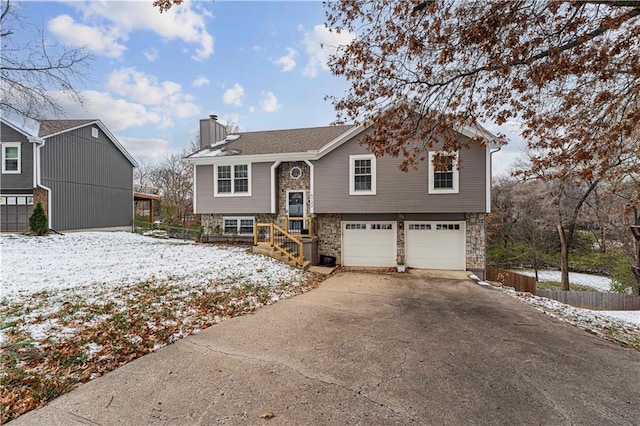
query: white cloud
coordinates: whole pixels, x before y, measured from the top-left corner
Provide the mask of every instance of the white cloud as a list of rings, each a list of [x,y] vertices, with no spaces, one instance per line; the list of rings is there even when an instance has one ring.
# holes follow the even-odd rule
[[[227,113],[229,114],[224,114],[220,117],[218,121],[222,124],[226,126],[232,124],[237,126],[240,127],[239,124],[241,118],[239,114],[235,113]]]
[[[82,12],[85,20],[93,22],[97,18],[112,25],[123,38],[133,31],[145,30],[154,32],[166,40],[181,40],[186,43],[198,45],[192,57],[196,60],[205,60],[214,52],[214,38],[207,32],[205,18],[212,16],[205,9],[190,1],[186,1],[179,7],[175,7],[164,13],[160,13],[146,1],[133,1],[119,2],[115,7],[113,2],[105,1],[90,1],[88,2],[74,2],[68,3]]]
[[[287,72],[293,70],[296,65],[296,61],[293,59],[298,55],[296,51],[290,48],[287,48],[288,53],[273,62],[282,66],[281,72]]]
[[[201,88],[200,87],[208,86],[210,83],[209,79],[203,76],[199,76],[192,82],[193,87]]]
[[[234,86],[228,89],[224,92],[223,99],[223,103],[241,107],[244,96],[245,96],[243,87],[237,83]]]
[[[169,117],[164,117],[160,114],[156,112],[148,110],[145,106],[137,103],[133,103],[123,99],[115,99],[109,93],[93,91],[84,91],[80,93],[85,102],[81,105],[67,95],[61,92],[54,92],[50,94],[56,99],[66,114],[66,118],[81,119],[99,118],[111,131],[115,132],[124,130],[133,127],[151,124],[156,124],[162,127],[170,127],[173,123]]]
[[[73,18],[67,15],[61,15],[49,21],[48,25],[48,29],[66,44],[76,47],[84,47],[95,54],[99,54],[111,57],[120,57],[127,49],[124,45],[119,43],[118,39],[123,38],[121,34],[115,29],[107,29],[99,27],[92,27],[75,22]]]
[[[331,54],[334,54],[341,46],[345,46],[355,39],[355,34],[345,31],[340,33],[332,32],[323,25],[315,25],[313,30],[304,34],[303,44],[306,52],[309,57],[303,73],[305,76],[313,78],[317,76],[319,71],[328,70],[327,62]]]
[[[118,139],[129,153],[135,158],[138,159],[142,158],[157,159],[162,158],[171,154],[170,143],[165,140],[157,138],[138,138],[123,136],[117,136]]]
[[[155,62],[157,59],[159,55],[159,53],[157,49],[153,49],[153,48],[143,52],[143,54],[148,61],[151,62]]]
[[[264,112],[271,113],[276,111],[282,106],[278,102],[277,97],[271,92],[263,93],[263,100],[261,105]]]
[[[165,81],[159,82],[156,77],[137,70],[134,68],[130,67],[113,71],[109,76],[106,83],[106,87],[110,90],[120,95],[145,105],[159,106],[159,110],[180,118],[185,118],[197,115],[201,112],[198,105],[193,102],[193,97],[183,92],[180,84],[170,81]]]
[[[254,106],[250,106],[249,108],[249,112],[252,113],[254,113],[256,110]]]

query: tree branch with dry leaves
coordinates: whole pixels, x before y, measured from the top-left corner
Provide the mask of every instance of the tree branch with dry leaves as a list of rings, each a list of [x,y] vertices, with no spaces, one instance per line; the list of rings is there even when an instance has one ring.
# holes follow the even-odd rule
[[[59,104],[58,93],[70,96],[76,103],[83,100],[75,85],[84,80],[87,72],[87,68],[92,58],[84,49],[71,49],[51,43],[46,40],[42,29],[34,27],[23,19],[16,5],[7,0],[2,0],[0,16],[0,40],[1,44],[0,57],[0,86],[2,93],[0,101],[0,110],[5,114],[13,114],[34,119],[65,115]],[[37,36],[29,42],[15,41],[14,36],[19,32],[28,32]]]
[[[374,153],[403,156],[405,169],[418,166],[424,159],[425,150],[441,142],[445,150],[456,151],[468,141],[447,129],[473,121],[503,123],[512,120],[521,121],[529,147],[538,154],[528,170],[521,171],[523,175],[534,175],[541,169],[554,170],[557,177],[611,180],[640,172],[640,150],[638,140],[640,117],[640,50],[636,47],[640,34],[640,4],[628,1],[584,1],[562,2],[535,0],[467,2],[437,1],[408,1],[343,0],[338,2],[326,2],[327,24],[334,31],[349,31],[356,35],[355,40],[332,57],[329,64],[333,73],[347,79],[351,86],[344,96],[331,99],[338,112],[338,121],[372,122],[375,129],[365,137],[365,143]],[[578,172],[572,172],[576,163],[582,164]],[[618,158],[625,158],[624,164],[617,165]]]

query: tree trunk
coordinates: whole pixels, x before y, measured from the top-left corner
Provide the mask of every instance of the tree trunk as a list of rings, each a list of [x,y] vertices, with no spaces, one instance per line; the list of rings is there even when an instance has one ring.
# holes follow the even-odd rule
[[[568,262],[568,248],[564,230],[561,224],[558,224],[557,227],[561,245],[561,291],[569,291],[570,289],[569,279]]]

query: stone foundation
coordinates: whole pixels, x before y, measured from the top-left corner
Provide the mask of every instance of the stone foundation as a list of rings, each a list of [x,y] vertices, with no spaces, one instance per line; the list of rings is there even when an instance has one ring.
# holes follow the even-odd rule
[[[262,214],[201,214],[201,223],[203,230],[203,235],[223,235],[223,217],[230,217],[234,216],[238,217],[254,217],[256,223],[276,223],[276,215],[272,214],[260,213]]]
[[[341,264],[341,214],[319,214],[317,217],[318,232],[319,236],[318,247],[318,251],[319,255],[326,255],[336,257],[336,263]]]
[[[42,188],[38,187],[37,187],[33,189],[33,195],[34,207],[36,206],[39,201],[48,217],[50,216],[50,213],[48,209],[48,191]]]
[[[465,215],[466,223],[466,266],[468,270],[484,270],[486,261],[485,256],[486,239],[485,230],[485,225],[486,213],[468,213]]]

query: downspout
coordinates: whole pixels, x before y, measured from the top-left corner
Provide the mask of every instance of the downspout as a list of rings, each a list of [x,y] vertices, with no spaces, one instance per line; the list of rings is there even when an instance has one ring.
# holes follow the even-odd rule
[[[309,214],[310,216],[314,215],[314,165],[308,160],[304,160],[305,163],[309,166],[310,174],[310,190],[309,199],[310,197],[309,206],[310,209]]]
[[[41,188],[47,191],[47,209],[48,223],[49,229],[52,229],[52,217],[51,213],[52,205],[51,196],[52,190],[41,183],[41,154],[40,150],[45,144],[45,140],[41,139],[40,141],[36,142],[37,146],[37,152],[35,164],[36,172],[36,185]]]
[[[276,161],[271,167],[271,204],[270,208],[272,214],[276,214],[276,177],[275,175],[277,167],[281,164],[281,161]]]
[[[196,184],[197,180],[196,178],[197,172],[197,165],[193,164],[193,189],[192,187],[193,194],[193,209],[194,217],[197,213],[197,188]]]
[[[486,207],[487,213],[491,213],[491,196],[492,174],[492,164],[493,162],[492,155],[500,151],[502,147],[500,145],[497,149],[491,150],[491,148],[488,148],[489,152],[489,164],[487,176],[487,205]]]

